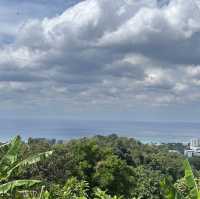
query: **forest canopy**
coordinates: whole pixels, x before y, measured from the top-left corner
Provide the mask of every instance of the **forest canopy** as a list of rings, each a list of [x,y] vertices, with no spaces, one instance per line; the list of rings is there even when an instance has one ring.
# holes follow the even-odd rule
[[[24,142],[18,137],[8,145],[1,145],[1,156],[8,156],[11,150],[17,151],[13,155],[14,168],[6,168],[6,172],[12,173],[6,180],[2,178],[1,183],[19,180],[32,180],[31,189],[30,193],[37,195],[42,192],[47,194],[49,198],[81,198],[79,197],[92,198],[98,197],[103,194],[107,197],[120,197],[126,199],[139,198],[141,199],[150,198],[154,199],[165,198],[165,193],[161,187],[161,180],[168,179],[172,185],[184,176],[184,169],[183,165],[184,157],[181,153],[170,152],[172,148],[182,150],[179,143],[177,146],[169,144],[156,145],[150,144],[144,144],[132,138],[120,137],[114,134],[109,136],[96,136],[89,138],[82,138],[68,141],[63,143],[54,141],[50,141],[46,139],[37,139],[29,138],[27,142]],[[199,177],[199,162],[198,158],[192,158],[190,161],[196,176]],[[21,169],[17,169],[20,162],[25,162],[24,158],[27,162],[23,164]],[[5,164],[9,159],[3,159],[1,165]],[[16,193],[19,194],[19,190],[24,186],[19,186]],[[13,149],[9,149],[12,145]],[[10,172],[9,169],[13,170]]]

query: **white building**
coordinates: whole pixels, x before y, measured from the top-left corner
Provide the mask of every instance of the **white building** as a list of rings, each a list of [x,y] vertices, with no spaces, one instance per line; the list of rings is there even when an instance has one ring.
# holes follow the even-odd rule
[[[193,138],[195,139],[191,139],[190,144],[190,148],[184,151],[184,155],[188,157],[199,156],[200,156],[200,139],[198,138]]]

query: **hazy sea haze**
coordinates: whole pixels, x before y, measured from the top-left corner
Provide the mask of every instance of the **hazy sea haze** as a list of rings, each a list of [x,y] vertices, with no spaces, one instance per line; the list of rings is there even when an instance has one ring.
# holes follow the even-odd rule
[[[17,134],[21,135],[25,139],[31,137],[54,138],[59,140],[61,139],[66,140],[70,139],[96,135],[98,134],[103,135],[107,135],[115,133],[121,136],[133,137],[143,142],[148,143],[157,143],[180,142],[189,142],[190,138],[200,137],[200,123],[180,122],[141,122],[119,121],[103,121],[75,120],[53,119],[1,119],[0,126],[0,141],[4,141],[8,140],[13,136]]]

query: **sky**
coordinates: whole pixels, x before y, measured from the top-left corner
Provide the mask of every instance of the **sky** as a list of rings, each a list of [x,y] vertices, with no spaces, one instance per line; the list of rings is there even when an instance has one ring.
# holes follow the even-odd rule
[[[34,0],[30,1],[24,0],[0,0],[0,118],[37,117],[45,117],[85,119],[156,121],[199,121],[200,115],[200,8],[197,0],[86,0],[82,1],[74,0]]]

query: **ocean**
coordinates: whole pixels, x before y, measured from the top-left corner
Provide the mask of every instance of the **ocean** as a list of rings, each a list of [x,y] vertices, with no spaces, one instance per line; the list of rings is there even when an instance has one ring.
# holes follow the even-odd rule
[[[18,134],[25,140],[30,137],[49,138],[54,138],[58,140],[66,140],[83,137],[89,137],[95,135],[103,135],[116,134],[120,136],[132,137],[137,139],[144,143],[160,143],[189,142],[191,138],[196,138],[200,137],[200,123],[178,122],[142,122],[120,121],[103,121],[75,120],[53,119],[1,119],[0,126],[0,141],[7,141],[12,137]]]

